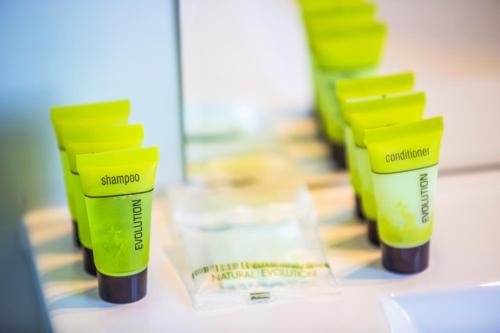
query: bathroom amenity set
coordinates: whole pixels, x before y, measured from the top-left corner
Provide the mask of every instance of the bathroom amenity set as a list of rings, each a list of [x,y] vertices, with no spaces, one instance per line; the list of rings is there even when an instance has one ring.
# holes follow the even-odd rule
[[[354,192],[358,219],[367,221],[368,237],[371,242],[381,246],[383,267],[398,273],[417,273],[427,268],[432,230],[440,144],[443,128],[442,117],[424,119],[425,93],[414,91],[414,76],[411,72],[379,76],[373,75],[380,61],[387,30],[386,24],[375,19],[375,6],[369,2],[353,0],[348,1],[300,0],[311,55],[317,115],[325,137],[332,148],[332,156],[338,165],[348,169]],[[315,295],[328,295],[335,291],[333,276],[317,230],[315,210],[307,189],[274,176],[259,184],[259,180],[243,188],[184,188],[171,190],[170,203],[173,222],[169,237],[170,256],[184,268],[178,272],[184,279],[196,308],[209,308],[256,303]],[[131,303],[146,296],[152,202],[159,153],[156,147],[141,148],[144,135],[142,125],[129,125],[130,104],[127,100],[51,108],[51,117],[59,148],[75,244],[82,247],[83,270],[98,277],[99,295],[103,300],[115,303]]]

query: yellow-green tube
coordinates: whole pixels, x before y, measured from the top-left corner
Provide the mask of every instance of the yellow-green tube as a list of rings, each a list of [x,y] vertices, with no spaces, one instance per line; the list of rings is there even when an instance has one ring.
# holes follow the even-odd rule
[[[387,31],[387,25],[382,22],[375,21],[354,25],[340,26],[336,31],[332,31],[327,35],[316,38],[312,41],[312,45],[316,60],[318,64],[323,70],[332,71],[348,71],[374,67],[379,63]]]
[[[373,3],[364,1],[354,0],[330,1],[317,0],[313,1],[299,1],[302,12],[304,25],[308,40],[315,94],[315,104],[324,132],[330,139],[338,142],[342,142],[342,132],[334,128],[339,122],[328,121],[328,114],[336,115],[336,100],[330,101],[328,83],[319,81],[329,81],[336,75],[346,73],[333,73],[324,69],[321,69],[317,63],[313,50],[316,39],[323,40],[332,34],[347,30],[354,30],[360,26],[365,26],[374,21],[375,17],[376,7]],[[360,75],[365,75],[364,70]],[[328,91],[325,96],[325,89]],[[326,118],[323,114],[327,114]],[[336,137],[340,134],[340,138]]]
[[[361,69],[356,71],[348,72],[322,71],[317,65],[314,74],[314,79],[317,91],[317,99],[318,109],[322,125],[326,135],[329,141],[341,144],[343,144],[345,140],[344,125],[344,120],[341,113],[339,103],[336,92],[336,85],[338,81],[344,79],[347,77],[363,77],[373,75],[375,70],[374,68]]]
[[[440,145],[443,129],[443,117],[437,117],[412,123],[365,131],[365,141],[368,151],[378,210],[379,233],[383,248],[383,262],[388,269],[405,273],[411,273],[425,269],[428,261],[428,244],[431,237],[434,218],[434,206]],[[400,255],[406,251],[407,256]]]
[[[130,105],[129,101],[117,101],[67,106],[52,107],[50,116],[54,129],[57,141],[62,167],[67,200],[72,222],[77,224],[76,204],[72,194],[73,192],[70,175],[69,163],[66,154],[65,148],[62,142],[61,134],[61,130],[65,125],[77,123],[82,124],[127,124],[130,111]],[[75,228],[74,232],[75,242],[79,245],[81,245]]]
[[[335,142],[343,142],[344,138],[342,130],[342,121],[338,107],[338,103],[334,93],[335,89],[335,83],[338,78],[343,76],[338,73],[324,73],[317,67],[314,74],[317,91],[317,104],[322,127],[328,139]]]
[[[374,4],[370,2],[361,0],[338,0],[334,1],[330,0],[299,0],[298,3],[302,12],[305,17],[312,19],[323,16],[334,17],[337,15],[357,15],[361,12],[364,13],[368,12],[373,14],[375,10]]]
[[[130,110],[130,102],[127,100],[122,100],[118,101],[104,102],[97,103],[51,107],[51,118],[55,131],[58,144],[61,145],[61,126],[70,123],[81,123],[82,121],[92,123],[112,123],[124,121],[128,121]]]
[[[159,157],[159,153],[157,147],[151,147],[90,154],[77,155],[76,162],[85,198],[96,267],[98,276],[100,296],[105,300],[117,303],[124,303],[134,301],[143,297],[146,292],[146,276],[149,254],[150,230],[152,202],[152,195],[154,188],[156,170]],[[120,288],[125,284],[131,288]]]
[[[415,82],[414,72],[404,72],[402,73],[397,73],[393,74],[358,78],[345,79],[337,82],[337,90],[336,90],[339,100],[344,101],[348,99],[364,98],[397,93],[408,91],[413,89]]]
[[[369,236],[371,241],[376,244],[378,243],[376,228],[377,214],[377,209],[374,192],[369,158],[364,140],[365,130],[395,125],[400,123],[416,121],[422,118],[425,107],[425,93],[408,93],[410,94],[390,95],[384,98],[380,97],[356,102],[352,102],[359,109],[364,109],[365,111],[354,112],[349,114],[349,120],[352,126],[354,141],[354,154],[356,169],[359,176],[361,189],[362,207],[365,215],[369,223]]]
[[[375,69],[380,60],[387,31],[385,23],[373,21],[375,22],[367,22],[357,25],[349,25],[341,27],[325,36],[318,37],[312,40],[312,52],[316,66],[315,81],[317,83],[319,107],[324,128],[328,139],[338,145],[344,145],[344,121],[337,101],[336,84],[339,79],[352,78],[373,75]]]
[[[414,74],[409,72],[388,75],[351,79],[339,80],[336,85],[336,91],[340,106],[342,117],[344,121],[344,131],[347,161],[352,185],[357,196],[361,196],[361,187],[358,173],[355,167],[354,148],[354,138],[348,114],[361,111],[367,111],[366,108],[369,104],[346,103],[348,100],[355,99],[380,96],[390,94],[403,92],[412,90],[414,85]]]
[[[318,36],[327,35],[332,32],[336,31],[341,27],[356,25],[362,24],[374,20],[376,12],[376,7],[373,3],[361,1],[343,1],[339,2],[330,2],[325,4],[321,4],[314,8],[303,6],[302,9],[304,24],[310,41],[311,40]]]
[[[92,249],[92,245],[87,214],[87,210],[80,180],[80,176],[77,171],[76,160],[77,155],[82,154],[95,153],[130,148],[140,148],[144,135],[142,125],[91,126],[87,125],[69,125],[62,129],[62,140],[65,145],[71,174],[70,174],[73,192],[76,208],[78,232],[84,251],[84,267],[88,273],[96,275]]]
[[[376,6],[372,2],[351,0],[332,1],[316,0],[311,1],[301,0],[299,4],[301,8],[305,29],[307,34],[312,66],[313,80],[315,87],[315,103],[324,133],[334,146],[342,150],[344,138],[343,127],[335,95],[335,81],[339,78],[363,76],[372,71],[379,61],[386,34],[386,25],[381,22],[375,21]]]

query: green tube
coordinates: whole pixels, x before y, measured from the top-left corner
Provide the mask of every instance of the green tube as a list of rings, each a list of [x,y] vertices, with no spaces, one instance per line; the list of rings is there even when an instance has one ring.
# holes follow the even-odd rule
[[[368,68],[350,72],[323,71],[317,65],[314,72],[314,80],[317,91],[316,96],[318,111],[325,134],[329,141],[334,143],[343,144],[345,140],[344,125],[345,127],[344,119],[341,113],[336,91],[337,82],[346,78],[372,76],[375,72],[375,68]]]
[[[358,202],[360,202],[361,192],[361,185],[358,173],[355,166],[354,149],[354,137],[348,115],[355,112],[366,111],[366,106],[370,107],[370,104],[356,103],[346,103],[348,100],[380,96],[390,94],[403,92],[412,90],[414,86],[414,74],[410,72],[387,75],[352,79],[347,79],[339,80],[336,85],[336,89],[337,97],[340,103],[340,108],[344,124],[344,131],[346,151],[347,163],[351,181]]]
[[[152,202],[156,170],[159,157],[158,147],[130,149],[109,152],[77,155],[76,161],[85,199],[95,262],[97,270],[100,297],[107,301],[115,303],[127,303],[139,300],[146,295],[147,281],[147,270],[149,255],[150,229]]]
[[[361,187],[362,208],[369,224],[369,238],[374,244],[378,244],[378,234],[376,229],[377,215],[377,209],[371,175],[371,169],[368,154],[364,140],[365,130],[395,125],[400,123],[416,121],[421,119],[423,115],[425,107],[425,94],[421,92],[415,93],[388,95],[384,98],[376,98],[360,101],[352,102],[360,111],[349,114],[350,122],[352,126],[354,141],[354,156]]]
[[[117,125],[113,126],[77,125],[66,125],[62,130],[62,140],[65,146],[69,163],[71,181],[76,208],[78,231],[83,248],[83,261],[85,270],[90,274],[96,275],[96,271],[93,256],[93,250],[91,239],[87,214],[87,210],[80,180],[80,176],[77,171],[76,160],[76,155],[81,154],[95,153],[130,148],[140,148],[144,135],[142,125]]]
[[[348,99],[352,99],[372,97],[403,92],[408,91],[413,89],[415,83],[414,72],[403,72],[394,74],[376,76],[341,80],[337,82],[337,95],[340,101],[344,101]]]
[[[311,61],[312,79],[314,84],[315,104],[317,115],[320,120],[323,127],[323,131],[332,141],[336,134],[342,136],[342,132],[335,128],[337,122],[328,121],[328,114],[336,115],[335,109],[336,105],[335,100],[331,101],[329,97],[330,92],[324,93],[325,87],[328,91],[330,84],[325,81],[330,81],[334,75],[331,71],[321,70],[317,62],[313,51],[316,39],[323,40],[332,34],[338,33],[339,31],[352,30],[360,26],[369,24],[375,20],[376,6],[370,2],[355,0],[329,1],[318,0],[312,1],[299,1],[300,6],[305,29],[308,41]],[[342,137],[334,139],[341,142]],[[322,115],[327,113],[327,117]]]
[[[315,7],[307,6],[302,6],[302,13],[304,24],[309,40],[312,40],[316,37],[328,34],[337,30],[341,27],[352,25],[357,25],[375,20],[376,7],[373,3],[362,1],[339,1],[320,4],[315,4]]]
[[[365,142],[368,150],[378,210],[379,232],[382,244],[384,266],[388,269],[396,272],[409,273],[419,272],[427,267],[429,254],[429,242],[431,237],[434,218],[434,206],[440,146],[443,129],[443,117],[437,117],[412,123],[365,131]]]
[[[118,101],[56,107],[51,107],[51,121],[53,125],[57,141],[63,172],[63,176],[66,192],[67,201],[74,229],[73,231],[75,243],[80,247],[80,242],[76,227],[77,221],[76,205],[75,200],[72,194],[73,192],[68,159],[67,158],[65,148],[62,141],[61,134],[61,130],[65,125],[77,123],[82,124],[127,124],[130,111],[130,103],[126,100]]]
[[[331,141],[336,142],[343,142],[344,140],[342,128],[342,119],[339,110],[339,106],[335,94],[335,83],[338,79],[343,77],[342,73],[326,73],[322,71],[317,67],[314,74],[317,90],[317,102],[320,119],[327,138]]]
[[[378,21],[372,21],[354,25],[348,24],[344,26],[339,25],[337,29],[330,32],[326,35],[312,39],[312,47],[318,64],[323,70],[332,71],[349,71],[374,67],[379,63],[387,31],[387,27],[385,23]]]
[[[373,75],[376,67],[380,61],[387,30],[385,23],[374,21],[353,26],[349,25],[338,29],[338,30],[320,38],[315,38],[312,42],[312,52],[317,69],[315,75],[321,117],[327,138],[336,145],[343,146],[345,141],[344,132],[344,121],[338,103],[336,89],[337,80],[348,78],[356,78]]]
[[[130,112],[130,102],[127,100],[122,100],[118,101],[114,101],[66,106],[51,107],[51,120],[54,126],[58,144],[61,143],[60,125],[66,123],[73,123],[82,121],[97,122],[101,119],[112,122],[117,119],[123,120],[124,119],[128,120]]]
[[[332,1],[326,0],[300,0],[299,3],[309,44],[315,90],[315,106],[325,135],[339,155],[334,157],[341,166],[345,165],[343,149],[344,134],[342,119],[335,96],[335,81],[340,78],[357,77],[373,73],[373,69],[379,62],[387,28],[385,24],[375,20],[376,7],[372,2],[352,0]]]
[[[303,15],[308,19],[314,19],[318,17],[336,17],[340,15],[358,15],[361,13],[370,13],[373,15],[376,8],[374,4],[370,2],[361,0],[343,0],[339,1],[325,0],[299,0],[298,3]]]

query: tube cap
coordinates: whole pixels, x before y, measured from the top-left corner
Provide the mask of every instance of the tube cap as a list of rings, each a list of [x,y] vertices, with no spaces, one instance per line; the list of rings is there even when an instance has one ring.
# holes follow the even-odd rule
[[[346,154],[344,145],[342,143],[338,143],[332,142],[331,145],[331,155],[333,159],[336,163],[340,170],[341,169],[346,169],[346,161],[345,154]]]
[[[89,274],[95,276],[97,275],[96,268],[94,260],[93,251],[92,249],[89,249],[84,246],[82,246],[83,260],[84,270]]]
[[[82,245],[80,241],[78,229],[77,222],[77,221],[73,219],[71,220],[72,224],[72,235],[74,244],[77,248],[81,248],[82,246]]]
[[[369,219],[367,219],[368,231],[368,238],[370,242],[371,243],[376,246],[380,246],[380,241],[378,233],[378,226],[376,221]]]
[[[144,271],[130,276],[109,276],[97,271],[99,295],[104,300],[108,302],[121,304],[134,302],[140,300],[146,295],[147,287],[147,268]]]
[[[317,137],[318,139],[326,141],[327,140],[324,127],[323,127],[321,119],[319,116],[320,112],[318,108],[317,107],[315,111],[314,109],[314,114],[316,115],[314,118],[317,130]]]
[[[361,200],[361,196],[359,195],[355,195],[355,212],[356,216],[360,223],[361,222],[365,222],[366,218],[366,217],[363,212],[362,207]]]
[[[428,242],[420,246],[412,248],[398,248],[392,247],[382,242],[382,256],[383,266],[390,271],[401,273],[417,273],[423,271],[428,267],[430,242]]]

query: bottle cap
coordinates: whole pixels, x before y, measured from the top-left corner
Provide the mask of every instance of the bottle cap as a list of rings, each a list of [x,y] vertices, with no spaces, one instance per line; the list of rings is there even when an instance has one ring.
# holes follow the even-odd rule
[[[417,273],[424,270],[428,267],[429,259],[430,242],[425,243],[423,245],[411,248],[396,248],[388,245],[382,242],[382,256],[383,266],[390,271],[401,273]]]
[[[332,142],[331,145],[331,154],[333,159],[336,163],[340,170],[341,169],[346,169],[346,158],[345,154],[346,154],[344,145],[342,143],[338,143]]]
[[[81,248],[82,246],[82,245],[80,241],[78,229],[77,222],[77,221],[73,219],[71,220],[72,224],[72,235],[74,244],[77,248]]]
[[[318,108],[317,108],[311,112],[315,115],[314,120],[317,130],[317,138],[321,140],[327,140],[326,137],[325,129],[322,123],[321,117],[319,116],[320,112]]]
[[[380,246],[380,241],[378,233],[378,226],[376,221],[371,219],[367,219],[368,231],[368,238],[370,242],[371,243],[376,246]]]
[[[140,300],[146,295],[147,287],[147,268],[143,271],[129,276],[112,276],[106,275],[97,271],[99,294],[102,299],[108,302],[121,304],[134,302]]]
[[[89,274],[95,276],[97,275],[96,268],[94,260],[93,251],[92,249],[89,249],[84,246],[82,246],[83,260],[84,270]]]
[[[362,209],[361,196],[357,194],[355,194],[355,214],[357,218],[360,222],[365,222],[366,218]]]

